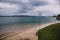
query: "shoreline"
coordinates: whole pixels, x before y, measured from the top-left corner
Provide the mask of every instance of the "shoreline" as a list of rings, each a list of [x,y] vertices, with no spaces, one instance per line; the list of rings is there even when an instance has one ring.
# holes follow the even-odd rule
[[[41,29],[53,24],[58,23],[60,23],[60,21],[58,22],[53,22],[42,24],[41,24],[39,29]]]
[[[36,36],[36,32],[41,29],[49,25],[55,24],[56,23],[60,23],[58,22],[54,22],[52,23],[48,23],[39,25],[35,25],[35,27],[31,27],[25,30],[24,30],[21,32],[14,35],[9,36],[3,40],[16,40],[21,39],[19,40],[23,39],[27,39],[34,40],[38,40],[38,37]],[[12,34],[14,34],[13,32]],[[3,39],[2,37],[1,39]],[[19,31],[18,30],[18,32],[19,32]],[[6,37],[6,36],[5,35],[5,37]]]

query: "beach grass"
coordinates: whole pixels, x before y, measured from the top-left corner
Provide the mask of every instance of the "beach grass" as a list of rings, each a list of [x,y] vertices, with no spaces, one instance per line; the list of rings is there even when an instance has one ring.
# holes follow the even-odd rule
[[[38,40],[60,40],[60,23],[55,23],[57,24],[53,24],[48,26],[44,28],[39,30],[38,33]]]

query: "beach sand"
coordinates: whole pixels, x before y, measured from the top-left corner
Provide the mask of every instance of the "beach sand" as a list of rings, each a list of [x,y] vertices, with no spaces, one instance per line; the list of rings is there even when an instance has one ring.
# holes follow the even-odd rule
[[[26,25],[27,27],[23,29],[18,30],[20,29],[16,30],[18,31],[14,30],[16,31],[11,30],[10,32],[5,32],[7,33],[0,34],[0,40],[25,40],[23,39],[28,40],[26,39],[34,40],[38,40],[38,36],[37,38],[36,33],[38,29],[37,25],[38,27],[39,25],[40,24],[36,25]],[[31,27],[28,27],[29,26]]]
[[[36,33],[38,30],[43,28],[47,26],[53,24],[58,23],[60,22],[55,22],[51,23],[48,23],[39,25],[35,25],[35,27],[31,27],[27,29],[20,32],[19,31],[17,32],[12,32],[4,34],[5,36],[0,37],[1,40],[4,40],[2,39],[7,40],[38,40],[38,35],[37,37]]]

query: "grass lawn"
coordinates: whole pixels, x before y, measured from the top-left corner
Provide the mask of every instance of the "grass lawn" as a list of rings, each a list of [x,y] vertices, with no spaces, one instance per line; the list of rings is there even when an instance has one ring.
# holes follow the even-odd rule
[[[38,31],[38,40],[60,40],[60,23],[56,23],[58,24],[54,24],[46,27]]]

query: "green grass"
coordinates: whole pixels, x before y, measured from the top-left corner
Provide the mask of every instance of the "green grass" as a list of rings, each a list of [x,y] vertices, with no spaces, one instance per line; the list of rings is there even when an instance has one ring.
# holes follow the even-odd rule
[[[46,27],[38,31],[38,40],[60,40],[60,23],[56,23],[58,24],[54,24]]]

